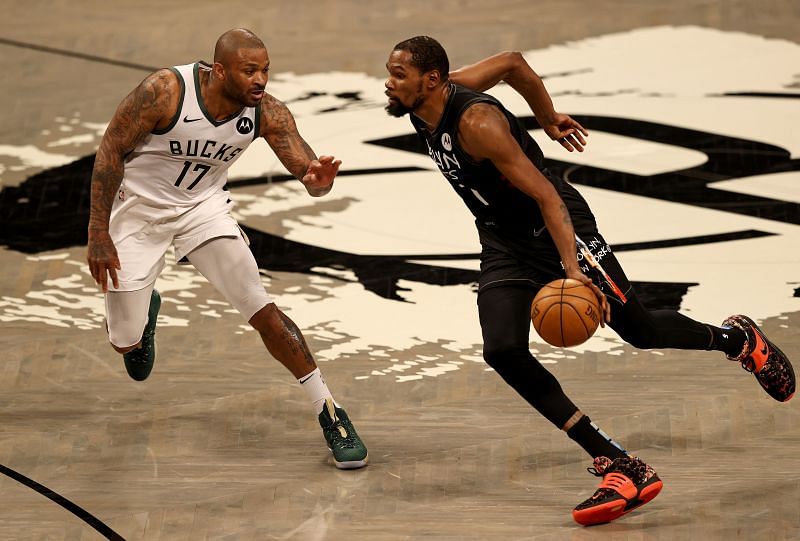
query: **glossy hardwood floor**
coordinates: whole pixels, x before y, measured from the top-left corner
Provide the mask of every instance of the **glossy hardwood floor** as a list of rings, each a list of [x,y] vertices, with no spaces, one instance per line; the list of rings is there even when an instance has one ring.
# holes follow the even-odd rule
[[[421,335],[437,327],[408,332],[408,345],[386,352],[369,338],[404,322],[377,312],[361,339],[366,346],[319,359],[328,383],[370,449],[370,466],[356,471],[336,470],[303,390],[208,284],[179,274],[173,265],[158,333],[158,359],[152,376],[144,383],[131,382],[102,329],[102,301],[82,266],[85,247],[69,243],[40,252],[0,247],[0,466],[0,540],[295,540],[299,541],[516,540],[800,540],[800,413],[797,400],[781,405],[766,396],[751,376],[715,352],[643,351],[620,345],[575,353],[537,345],[568,394],[605,430],[656,468],[666,487],[655,501],[615,523],[585,529],[572,522],[571,508],[592,494],[599,480],[585,471],[591,461],[573,442],[538,415],[480,361],[480,335],[473,302],[462,315],[470,337],[455,354],[444,331],[439,341]],[[380,78],[391,45],[412,34],[431,33],[447,43],[456,66],[503,49],[529,50],[643,27],[694,25],[796,42],[800,14],[795,2],[739,2],[684,0],[661,6],[615,0],[587,5],[582,2],[378,2],[368,5],[351,1],[253,4],[240,2],[121,3],[7,2],[0,26],[3,120],[0,130],[0,176],[6,195],[33,175],[90,154],[120,98],[144,76],[144,67],[176,64],[207,56],[217,35],[231,26],[248,26],[266,39],[276,72],[312,73],[359,71]],[[266,267],[265,282],[282,307],[303,306],[312,312],[340,300],[317,275]],[[765,317],[762,328],[791,358],[800,359],[800,309]],[[297,316],[313,351],[333,351],[352,338],[325,322],[312,324]],[[48,147],[61,126],[100,125],[92,136]],[[633,279],[650,280],[648,263],[633,259]],[[355,318],[362,304],[337,304],[342,319]],[[752,261],[720,267],[727,273],[751,274]],[[800,269],[798,259],[791,254],[769,265]],[[303,211],[281,209],[281,216],[303,222]],[[781,223],[788,239],[797,239],[797,224]],[[337,266],[344,289],[351,277]],[[403,381],[398,375],[425,374]]]

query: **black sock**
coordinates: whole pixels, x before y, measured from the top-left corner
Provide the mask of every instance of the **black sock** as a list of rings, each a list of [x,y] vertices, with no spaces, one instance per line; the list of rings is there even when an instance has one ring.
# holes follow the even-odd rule
[[[580,420],[567,431],[567,435],[576,442],[588,453],[594,458],[601,456],[605,456],[613,460],[617,458],[626,457],[627,453],[623,448],[595,425],[588,416],[584,415]]]
[[[711,341],[708,349],[722,351],[730,356],[738,356],[741,352],[744,346],[746,338],[745,333],[739,329],[734,327],[717,327],[706,324],[712,335]]]

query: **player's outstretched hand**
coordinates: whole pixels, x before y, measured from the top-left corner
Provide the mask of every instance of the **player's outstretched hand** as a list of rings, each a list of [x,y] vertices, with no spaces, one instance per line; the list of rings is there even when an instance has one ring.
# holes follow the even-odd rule
[[[87,249],[87,259],[92,277],[101,288],[105,294],[108,290],[108,281],[109,275],[114,288],[119,288],[117,272],[121,267],[117,252],[109,233],[105,232],[90,232]]]
[[[310,162],[305,175],[302,180],[310,195],[315,196],[321,196],[327,194],[332,188],[333,182],[341,164],[341,160],[335,160],[333,156],[321,156],[317,159]]]
[[[605,327],[605,323],[609,323],[611,316],[610,305],[605,295],[595,283],[588,277],[579,271],[565,273],[567,278],[574,279],[579,281],[592,289],[598,299],[603,317],[600,322],[601,327]]]
[[[551,123],[541,125],[543,129],[552,140],[557,141],[567,150],[572,153],[575,150],[582,152],[587,143],[583,136],[588,136],[588,131],[584,128],[576,121],[569,116],[564,114],[556,113]]]

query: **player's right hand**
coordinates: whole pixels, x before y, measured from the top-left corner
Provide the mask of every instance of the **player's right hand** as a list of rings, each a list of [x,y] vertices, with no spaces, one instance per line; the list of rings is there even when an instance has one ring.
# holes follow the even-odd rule
[[[327,194],[331,189],[336,175],[341,164],[341,160],[337,160],[332,156],[320,156],[318,160],[312,160],[309,164],[305,176],[301,179],[310,195],[317,197]]]
[[[597,296],[601,312],[603,316],[600,321],[601,327],[605,327],[605,323],[610,323],[611,313],[610,305],[605,294],[601,290],[592,280],[580,271],[566,271],[566,278],[574,279],[591,288],[595,295]]]
[[[87,259],[92,277],[101,288],[105,294],[108,290],[108,281],[109,275],[114,288],[119,288],[117,272],[121,267],[116,249],[108,231],[90,231],[87,248]]]

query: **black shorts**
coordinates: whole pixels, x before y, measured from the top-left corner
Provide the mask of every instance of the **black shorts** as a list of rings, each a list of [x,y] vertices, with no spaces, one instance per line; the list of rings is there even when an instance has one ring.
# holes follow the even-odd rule
[[[559,254],[550,236],[545,229],[537,235],[528,231],[524,233],[478,224],[478,230],[482,246],[479,283],[479,293],[488,288],[512,285],[526,286],[538,291],[545,283],[565,277]],[[610,246],[598,231],[595,219],[587,203],[574,188],[568,185],[561,195],[569,210],[576,234],[585,244],[603,270],[626,296],[630,291],[631,285]],[[583,272],[597,283],[609,298],[618,298],[602,275],[591,267],[579,251],[578,260]]]

